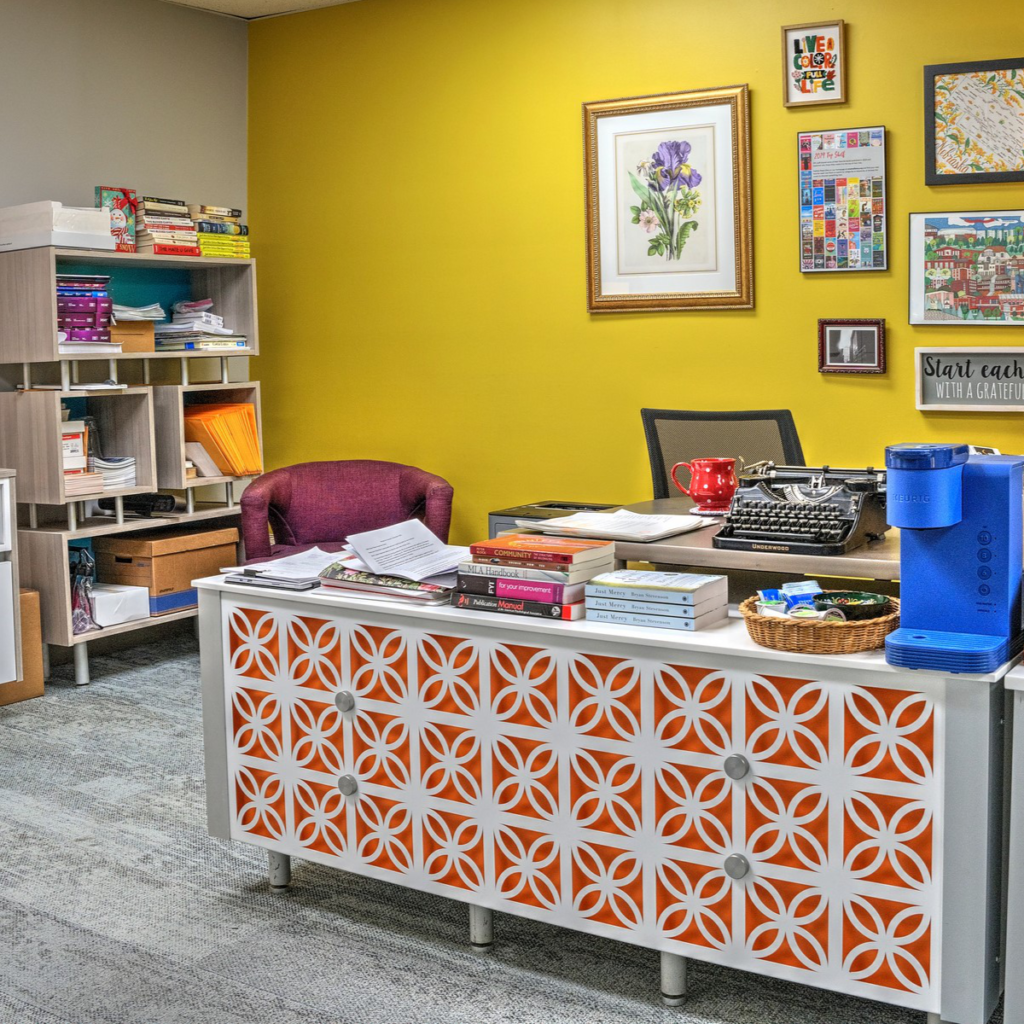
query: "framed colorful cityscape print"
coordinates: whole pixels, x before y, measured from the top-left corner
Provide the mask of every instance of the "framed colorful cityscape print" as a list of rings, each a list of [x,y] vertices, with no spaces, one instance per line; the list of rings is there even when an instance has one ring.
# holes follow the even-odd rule
[[[784,106],[791,107],[846,102],[846,70],[845,21],[835,21],[787,26],[782,27]]]
[[[1024,210],[948,213],[916,213],[910,215],[910,323],[936,325],[1024,325]]]
[[[798,133],[800,266],[802,273],[883,270],[887,268],[887,212],[885,130],[883,126]]]
[[[587,103],[583,107],[584,124],[588,308],[592,313],[753,308],[753,289],[749,98],[746,84],[732,87]]]
[[[1024,57],[1011,59],[925,66],[924,71],[925,181],[930,185],[1024,182]]]

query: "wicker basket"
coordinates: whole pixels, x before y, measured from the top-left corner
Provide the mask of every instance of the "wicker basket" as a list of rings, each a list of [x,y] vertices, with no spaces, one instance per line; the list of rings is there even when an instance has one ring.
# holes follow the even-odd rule
[[[751,639],[760,646],[773,649],[799,653],[828,654],[847,654],[877,649],[884,646],[885,637],[899,626],[899,601],[895,598],[889,598],[893,611],[883,616],[869,620],[840,622],[811,619],[794,619],[763,616],[755,611],[758,600],[756,595],[744,600],[739,609],[744,618]]]

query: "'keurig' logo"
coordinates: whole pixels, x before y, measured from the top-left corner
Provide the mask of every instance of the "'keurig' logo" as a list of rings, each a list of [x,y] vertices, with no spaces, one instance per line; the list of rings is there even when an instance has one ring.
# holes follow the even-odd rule
[[[888,496],[889,500],[894,500],[898,502],[915,503],[930,503],[930,495],[912,495],[892,493]]]

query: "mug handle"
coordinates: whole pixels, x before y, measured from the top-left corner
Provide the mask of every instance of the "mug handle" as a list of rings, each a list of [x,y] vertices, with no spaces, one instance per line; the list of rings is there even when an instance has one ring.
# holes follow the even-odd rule
[[[686,462],[679,462],[672,467],[670,474],[672,481],[682,493],[689,497],[692,497],[689,489],[679,482],[676,476],[677,469],[682,466],[691,472],[691,485],[693,472],[691,464]]]

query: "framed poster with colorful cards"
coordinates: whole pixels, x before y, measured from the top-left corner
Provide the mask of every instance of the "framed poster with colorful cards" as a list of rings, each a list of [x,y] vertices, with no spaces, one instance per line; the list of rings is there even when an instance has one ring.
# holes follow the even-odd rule
[[[782,27],[784,105],[788,107],[840,103],[846,102],[846,61],[844,20],[786,26]]]
[[[924,73],[925,182],[929,185],[1024,182],[1024,56],[1015,59],[984,61],[925,66]]]
[[[800,270],[806,272],[886,270],[887,266],[887,207],[885,130],[883,126],[798,133],[800,218]]]

